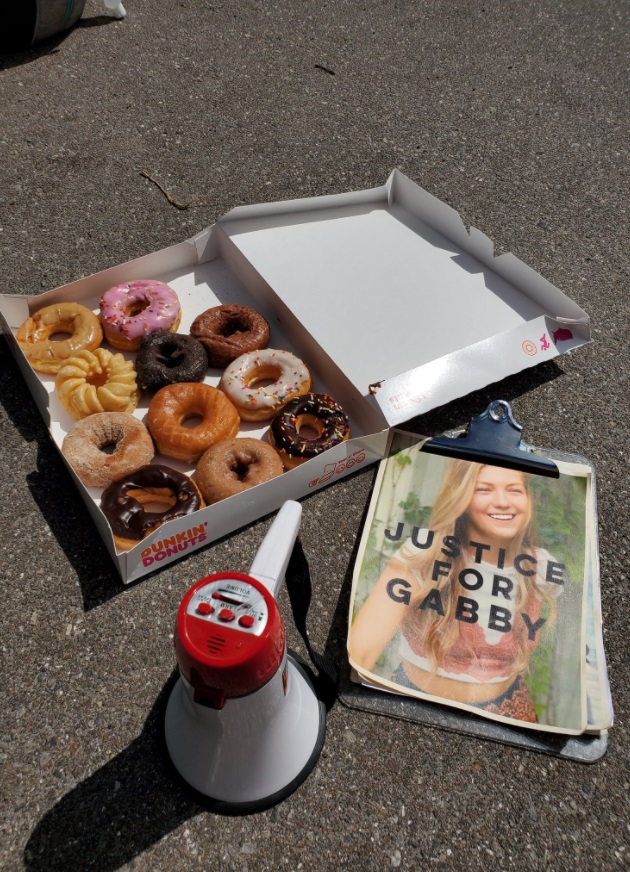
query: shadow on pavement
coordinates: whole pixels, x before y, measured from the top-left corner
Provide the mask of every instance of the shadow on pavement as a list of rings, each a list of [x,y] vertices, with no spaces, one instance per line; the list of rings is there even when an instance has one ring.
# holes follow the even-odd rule
[[[166,683],[148,717],[141,734],[126,749],[67,794],[38,822],[24,849],[24,868],[30,872],[86,872],[90,870],[112,872],[130,861],[201,810],[201,806],[186,795],[185,790],[172,775],[163,737],[163,722],[165,706],[178,675],[176,670]]]
[[[52,534],[72,565],[81,585],[84,609],[87,611],[105,602],[125,589],[113,563],[89,515],[78,491],[60,457],[37,407],[30,395],[4,336],[0,338],[0,404],[25,442],[37,444],[37,468],[27,474],[26,481],[33,498]]]
[[[7,26],[0,36],[0,71],[27,64],[36,61],[45,56],[58,53],[62,44],[74,29],[100,27],[120,22],[112,16],[100,15],[79,19],[71,28],[33,45],[29,44],[35,25],[34,15],[28,11],[28,3],[18,4],[14,5],[20,9],[20,19]]]

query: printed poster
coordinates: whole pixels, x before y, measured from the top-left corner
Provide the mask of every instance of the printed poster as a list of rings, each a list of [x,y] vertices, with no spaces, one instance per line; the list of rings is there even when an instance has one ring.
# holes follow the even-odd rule
[[[354,572],[348,639],[349,661],[362,681],[392,691],[457,707],[493,719],[539,730],[579,734],[589,727],[587,712],[587,606],[600,596],[592,584],[593,512],[589,509],[590,467],[558,461],[561,474],[558,479],[422,452],[422,438],[394,430],[387,458],[381,464]],[[589,623],[591,661],[599,625],[593,619]],[[599,704],[591,728],[602,728],[606,707]],[[590,681],[600,673],[590,668]]]

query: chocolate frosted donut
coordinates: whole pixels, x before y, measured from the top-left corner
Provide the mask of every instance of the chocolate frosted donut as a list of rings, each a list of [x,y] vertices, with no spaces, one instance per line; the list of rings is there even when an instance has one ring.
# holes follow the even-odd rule
[[[271,423],[269,433],[269,440],[280,456],[286,469],[291,469],[348,439],[350,432],[348,417],[340,406],[328,395],[309,392],[290,401],[276,414]],[[316,435],[312,437],[301,435],[304,428],[312,430]]]
[[[193,337],[182,334],[173,333],[168,330],[157,330],[143,338],[136,359],[136,368],[140,389],[156,390],[168,384],[191,382],[200,382],[204,379],[208,366],[207,355],[202,345]]]
[[[225,368],[231,362],[245,353],[266,348],[270,338],[269,325],[262,315],[250,308],[235,304],[227,304],[208,309],[197,317],[191,325],[190,334],[203,344],[206,351],[209,365],[218,368]]]
[[[204,506],[199,490],[191,478],[167,466],[156,464],[150,464],[142,467],[132,474],[108,486],[103,492],[100,506],[112,529],[118,550],[128,550],[164,523],[193,513]],[[165,506],[163,511],[148,511],[144,508],[148,504]]]

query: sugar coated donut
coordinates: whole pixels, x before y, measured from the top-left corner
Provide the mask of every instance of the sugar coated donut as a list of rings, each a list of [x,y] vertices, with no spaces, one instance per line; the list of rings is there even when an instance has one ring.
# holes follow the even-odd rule
[[[84,350],[71,357],[59,371],[56,379],[55,386],[61,404],[76,420],[95,413],[107,411],[132,412],[136,407],[140,398],[140,392],[137,387],[135,370],[132,363],[128,361],[119,353],[114,354],[104,348],[98,348],[93,351]]]
[[[121,350],[137,350],[144,336],[158,329],[165,329],[176,332],[181,319],[181,309],[177,295],[167,284],[154,280],[137,280],[117,285],[109,289],[102,297],[99,304],[102,324],[106,340],[115,348]]]
[[[19,345],[32,367],[42,373],[57,373],[68,359],[83,349],[94,350],[102,343],[103,334],[98,317],[86,307],[76,303],[63,302],[47,306],[37,311],[19,327],[16,336]],[[57,334],[59,338],[52,338]]]
[[[180,472],[163,465],[151,464],[142,467],[135,472],[109,485],[102,494],[100,506],[112,529],[117,550],[128,551],[166,522],[191,514],[204,506],[203,500],[196,485],[191,478]],[[150,511],[144,508],[148,505],[164,507],[162,511]]]
[[[236,407],[241,418],[245,420],[257,421],[270,419],[293,397],[306,393],[310,389],[311,379],[309,371],[303,362],[290,352],[270,349],[245,354],[238,358],[224,371],[219,387]]]
[[[128,413],[120,412],[103,412],[94,414],[77,422],[65,437],[62,444],[62,452],[82,482],[89,487],[105,488],[110,484],[135,471],[152,460],[155,452],[152,440],[147,429],[143,423]]]
[[[190,334],[202,343],[206,351],[209,365],[222,369],[242,354],[265,348],[268,344],[270,335],[269,326],[264,317],[251,308],[235,304],[227,304],[208,309],[194,320],[190,329]]]
[[[270,443],[278,453],[286,469],[291,469],[348,439],[350,432],[348,417],[343,410],[330,396],[323,394],[308,393],[289,401],[274,418],[270,426],[269,435]],[[313,431],[313,437],[302,434],[307,430]]]
[[[147,417],[147,426],[156,444],[159,453],[193,465],[209,447],[217,442],[235,437],[240,425],[238,413],[232,404],[220,390],[203,383],[183,383],[166,386],[158,391],[150,402]],[[185,426],[190,419],[201,419],[196,426]]]
[[[141,389],[157,390],[165,385],[184,382],[198,382],[204,379],[208,366],[207,357],[203,345],[191,336],[175,333],[168,330],[159,330],[149,334],[142,339],[135,363],[138,376],[138,383]]]
[[[283,471],[282,463],[277,453],[268,443],[252,438],[239,438],[224,441],[216,444],[204,452],[196,467],[194,477],[207,504],[212,504],[281,475]]]

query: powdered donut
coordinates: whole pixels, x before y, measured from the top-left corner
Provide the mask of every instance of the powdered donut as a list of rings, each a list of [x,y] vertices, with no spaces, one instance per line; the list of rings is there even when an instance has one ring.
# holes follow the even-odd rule
[[[235,406],[242,419],[255,421],[270,419],[291,399],[308,391],[311,383],[310,371],[301,360],[288,351],[266,349],[242,355],[238,358],[224,371],[219,387]]]
[[[22,324],[16,334],[17,341],[32,367],[39,372],[56,374],[67,360],[83,349],[91,351],[99,347],[104,337],[98,317],[90,310],[80,304],[68,302],[63,302],[47,306],[37,311]],[[65,334],[66,338],[50,339],[56,334],[60,336]]]
[[[270,443],[278,452],[286,469],[292,469],[311,458],[348,439],[350,432],[348,417],[340,406],[330,396],[323,394],[307,393],[288,402],[274,418],[270,425],[269,434]],[[310,438],[302,434],[308,429],[317,434]]]
[[[207,504],[212,504],[281,475],[283,471],[282,463],[278,455],[270,445],[257,439],[247,438],[241,438],[223,441],[209,448],[202,456],[197,465],[194,477]]]
[[[157,464],[149,464],[120,480],[109,485],[102,494],[101,507],[112,529],[117,550],[127,551],[168,521],[191,514],[204,506],[203,500],[196,485],[190,477],[169,467]],[[162,511],[148,511],[143,507],[156,504],[164,507]]]
[[[208,309],[194,320],[190,329],[190,334],[202,343],[206,351],[209,365],[222,369],[242,354],[265,348],[269,341],[270,334],[268,322],[257,312],[251,308],[234,304],[227,304]]]
[[[109,289],[100,300],[101,321],[106,339],[114,348],[127,351],[137,350],[144,336],[158,329],[165,329],[176,332],[181,319],[181,309],[177,295],[167,284],[154,280],[136,280],[117,285]]]
[[[187,382],[199,382],[204,379],[208,366],[207,357],[203,345],[190,336],[174,333],[168,330],[158,330],[143,338],[135,361],[139,387],[145,389],[156,390],[168,384]]]
[[[155,452],[152,440],[145,425],[130,414],[122,412],[100,412],[92,415],[77,422],[63,440],[62,452],[84,484],[91,487],[103,488],[138,469],[152,460]],[[111,453],[104,449],[111,448]]]
[[[209,447],[217,442],[235,437],[241,424],[238,413],[232,404],[220,390],[203,383],[185,383],[166,386],[158,391],[150,402],[147,417],[147,425],[160,453],[193,465]],[[201,418],[197,426],[189,427],[184,423],[191,418]]]

